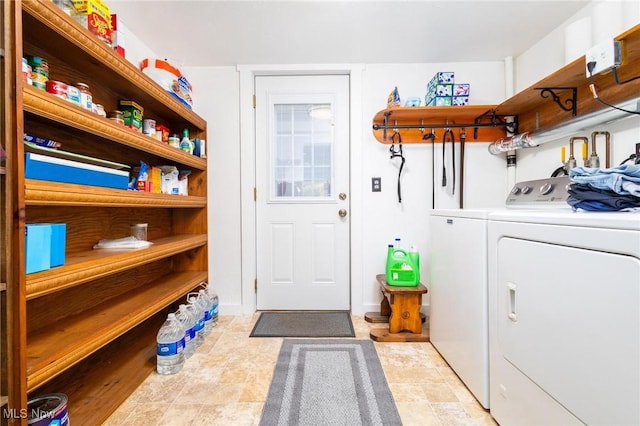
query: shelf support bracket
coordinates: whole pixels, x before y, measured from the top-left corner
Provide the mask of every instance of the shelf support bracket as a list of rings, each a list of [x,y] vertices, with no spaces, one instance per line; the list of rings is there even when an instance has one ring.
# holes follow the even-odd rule
[[[540,90],[540,97],[545,98],[551,96],[553,100],[562,110],[567,111],[571,111],[574,118],[577,114],[577,87],[544,87],[542,88],[535,88],[535,90]],[[566,91],[571,90],[573,95],[563,101],[560,97],[555,91]]]
[[[478,135],[478,128],[482,125],[486,126],[488,125],[494,127],[501,127],[505,128],[508,132],[513,133],[517,133],[517,129],[518,125],[517,116],[513,116],[513,121],[508,121],[504,119],[507,116],[497,115],[495,110],[492,109],[487,111],[483,114],[474,119],[474,139],[477,139]],[[489,120],[489,123],[482,124],[482,120]]]

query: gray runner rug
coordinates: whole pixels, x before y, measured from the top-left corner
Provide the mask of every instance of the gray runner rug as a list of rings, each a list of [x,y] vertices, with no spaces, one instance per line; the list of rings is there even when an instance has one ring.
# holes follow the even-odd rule
[[[293,312],[263,312],[258,319],[249,337],[355,337],[355,334],[350,313],[346,311],[295,311]]]
[[[331,339],[285,339],[282,345],[260,422],[260,426],[285,425],[398,425],[402,424],[373,343],[369,340]]]

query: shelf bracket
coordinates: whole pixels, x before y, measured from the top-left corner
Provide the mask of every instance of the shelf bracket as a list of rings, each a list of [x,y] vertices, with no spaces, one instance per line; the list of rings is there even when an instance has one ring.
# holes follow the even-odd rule
[[[492,109],[487,111],[483,114],[474,119],[474,139],[477,139],[478,135],[478,129],[482,123],[483,120],[489,120],[489,123],[483,124],[486,126],[488,125],[494,127],[502,127],[506,130],[511,133],[517,133],[518,123],[517,116],[513,116],[513,121],[508,121],[504,118],[508,116],[497,115],[495,110]]]
[[[562,110],[567,111],[571,111],[574,118],[577,114],[577,87],[544,87],[542,88],[535,88],[535,90],[540,90],[540,97],[545,98],[551,96],[553,100]],[[572,92],[572,96],[562,101],[560,97],[555,91],[566,91],[571,90]]]

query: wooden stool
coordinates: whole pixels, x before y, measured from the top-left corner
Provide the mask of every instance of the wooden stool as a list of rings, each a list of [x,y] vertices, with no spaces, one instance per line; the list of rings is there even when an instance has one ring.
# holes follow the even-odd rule
[[[372,329],[369,336],[375,341],[388,342],[425,342],[429,341],[428,331],[423,331],[424,316],[419,312],[422,305],[422,295],[428,292],[427,288],[423,285],[409,287],[389,286],[386,281],[386,275],[380,274],[375,277],[381,287],[382,299],[379,313],[369,312],[365,314],[365,320],[372,323],[389,322],[389,327]]]

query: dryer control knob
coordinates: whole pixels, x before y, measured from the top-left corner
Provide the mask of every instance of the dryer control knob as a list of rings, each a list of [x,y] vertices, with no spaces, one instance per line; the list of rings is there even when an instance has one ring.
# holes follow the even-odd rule
[[[548,182],[546,183],[544,183],[540,188],[540,192],[542,195],[546,195],[552,192],[554,188],[553,184],[552,184]]]
[[[522,189],[522,193],[525,194],[527,194],[531,192],[532,188],[528,186],[524,186]]]
[[[511,191],[511,194],[516,195],[518,195],[521,191],[520,187],[516,186],[514,186]]]

